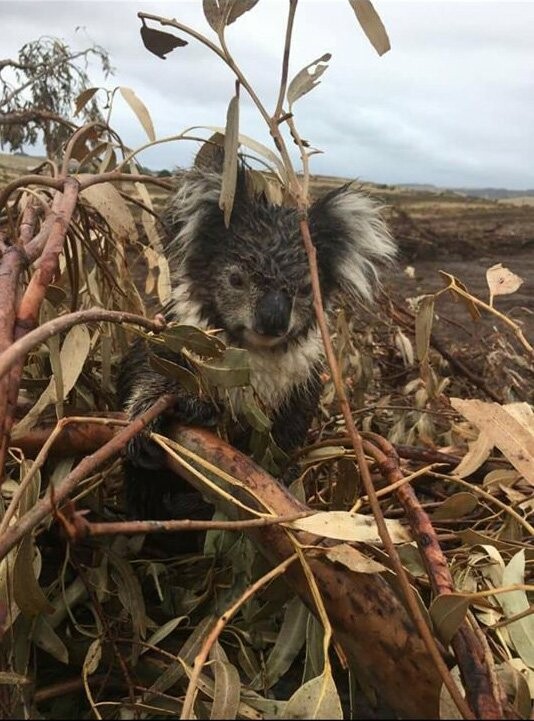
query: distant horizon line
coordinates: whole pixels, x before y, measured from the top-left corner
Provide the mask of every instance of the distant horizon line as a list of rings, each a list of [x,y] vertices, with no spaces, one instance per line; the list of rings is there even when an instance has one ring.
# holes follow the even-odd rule
[[[382,186],[382,185],[409,188],[434,188],[438,190],[463,191],[504,191],[516,194],[534,195],[534,187],[513,188],[503,185],[465,185],[461,184],[449,185],[439,185],[430,181],[418,181],[389,182],[367,179],[356,176],[352,178],[342,175],[319,173],[310,173],[310,178],[320,178],[350,182],[368,183],[373,185]],[[0,156],[12,156],[34,158],[37,160],[45,160],[46,156],[38,154],[34,155],[25,151],[17,151],[13,153],[7,153],[0,149]],[[166,171],[173,174],[173,171],[168,168],[160,168],[156,169],[140,164],[145,168],[151,172],[156,174]],[[300,171],[296,175],[303,175]]]

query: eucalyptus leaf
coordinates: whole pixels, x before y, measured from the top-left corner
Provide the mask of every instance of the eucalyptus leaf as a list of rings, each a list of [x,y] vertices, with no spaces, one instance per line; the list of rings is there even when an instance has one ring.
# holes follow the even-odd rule
[[[229,227],[235,196],[237,179],[238,167],[239,127],[239,95],[236,91],[236,95],[232,98],[228,107],[225,132],[224,149],[224,157],[221,190],[219,201],[219,207],[223,210],[225,227]]]
[[[319,84],[319,79],[328,67],[327,63],[331,58],[331,53],[326,53],[306,66],[301,70],[297,74],[290,83],[287,92],[287,99],[290,109],[295,101],[312,90],[315,86]]]

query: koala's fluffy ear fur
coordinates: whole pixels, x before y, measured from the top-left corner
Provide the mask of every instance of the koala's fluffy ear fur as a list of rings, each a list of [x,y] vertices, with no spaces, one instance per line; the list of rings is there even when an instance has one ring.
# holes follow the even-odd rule
[[[379,268],[390,263],[396,255],[396,246],[381,215],[380,205],[365,194],[346,185],[330,192],[313,204],[309,211],[310,228],[313,240],[316,245],[319,265],[327,283],[333,291],[336,286],[365,301],[370,300],[377,281]]]

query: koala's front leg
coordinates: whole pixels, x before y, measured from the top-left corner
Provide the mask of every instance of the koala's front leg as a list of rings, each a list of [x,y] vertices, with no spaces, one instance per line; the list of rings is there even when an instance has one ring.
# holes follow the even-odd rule
[[[151,441],[148,436],[150,431],[165,434],[165,430],[173,420],[190,425],[213,426],[217,423],[219,412],[214,403],[188,392],[176,381],[160,374],[150,366],[148,350],[144,341],[137,340],[121,364],[118,381],[118,393],[120,402],[130,418],[135,418],[154,404],[162,395],[169,394],[176,396],[176,404],[150,424],[146,430],[131,440],[127,447],[127,457],[129,462],[140,469],[155,470],[161,468],[164,464],[165,453],[159,446]],[[169,351],[157,354],[187,369],[187,362],[184,357]]]
[[[322,364],[317,364],[311,371],[307,382],[301,386],[297,387],[277,412],[273,420],[272,435],[275,442],[284,452],[290,455],[305,443],[310,426],[318,408],[322,385],[320,378]],[[297,464],[290,464],[284,469],[281,479],[287,486],[300,475],[300,470]]]

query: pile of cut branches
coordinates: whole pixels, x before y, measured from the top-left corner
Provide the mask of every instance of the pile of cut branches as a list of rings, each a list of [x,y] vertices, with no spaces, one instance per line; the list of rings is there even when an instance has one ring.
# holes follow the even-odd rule
[[[374,311],[342,304],[326,329],[316,272],[314,290],[330,365],[309,442],[294,459],[303,471],[288,491],[260,467],[209,432],[176,427],[170,437],[151,435],[166,451],[169,466],[203,492],[217,507],[213,521],[127,522],[122,493],[121,455],[128,441],[173,402],[165,396],[139,418],[129,423],[115,405],[115,368],[135,332],[162,344],[182,331],[182,343],[212,342],[212,337],[168,328],[160,315],[149,319],[144,302],[151,295],[163,302],[169,293],[169,272],[161,251],[158,207],[173,183],[140,172],[135,155],[107,125],[95,120],[75,130],[64,147],[60,165],[50,161],[0,189],[0,468],[2,475],[0,534],[0,709],[4,717],[130,717],[297,718],[384,714],[405,717],[523,718],[530,716],[534,686],[534,628],[530,604],[534,467],[533,350],[517,322],[499,312],[493,298],[516,288],[521,280],[501,266],[488,270],[489,301],[471,295],[460,280],[445,274],[444,290],[415,299],[394,299],[394,277]],[[283,107],[314,87],[325,57],[287,86],[287,49],[277,110],[267,117],[279,156],[237,133],[238,94],[231,100],[226,128],[218,129],[226,157],[221,206],[230,214],[233,200],[231,178],[240,143],[274,160],[274,173],[302,212],[303,239],[310,251],[306,220],[309,151]],[[436,302],[451,293],[474,318],[489,313],[503,330],[484,339],[484,357],[440,343]],[[220,41],[217,52],[235,72],[242,87],[253,93],[225,45],[224,28],[238,17],[231,3],[206,3],[208,18]],[[153,49],[172,36],[147,27],[148,20],[188,31],[174,21],[143,15],[143,40]],[[294,172],[279,128],[284,121],[302,154],[304,175]],[[375,46],[383,36],[368,3],[352,2]],[[206,532],[200,552],[181,554],[174,532]],[[155,143],[149,112],[132,91],[122,92]],[[289,46],[296,2],[291,2],[286,50]]]

